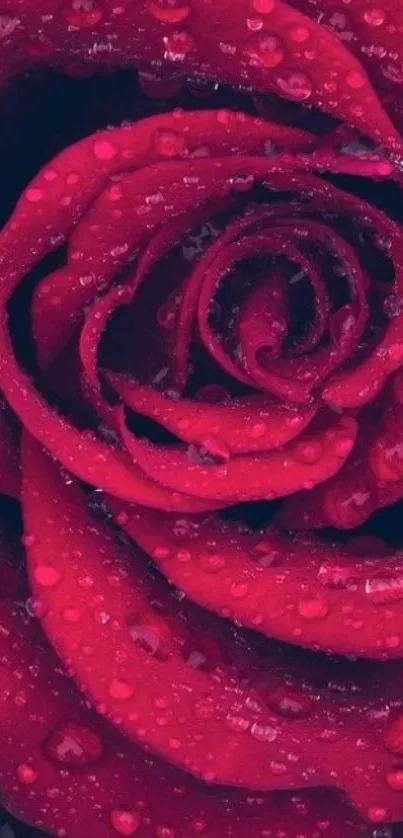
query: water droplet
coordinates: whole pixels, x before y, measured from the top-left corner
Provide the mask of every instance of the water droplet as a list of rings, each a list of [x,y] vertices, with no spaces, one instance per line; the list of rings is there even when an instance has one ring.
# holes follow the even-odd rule
[[[381,71],[385,78],[394,83],[399,84],[403,83],[403,69],[398,65],[394,63],[390,62],[385,63],[381,62]]]
[[[351,88],[356,89],[360,89],[364,87],[366,83],[365,76],[360,71],[352,70],[347,73],[346,78],[346,82]]]
[[[396,767],[387,772],[386,777],[387,784],[395,791],[403,791],[403,767]]]
[[[226,726],[231,730],[235,732],[245,732],[249,729],[250,725],[250,721],[240,716],[230,714],[226,716],[225,721]]]
[[[61,575],[60,571],[56,568],[50,565],[37,565],[34,571],[34,578],[38,584],[44,587],[52,587],[56,585],[61,579]]]
[[[318,581],[325,587],[339,589],[346,589],[350,587],[354,584],[354,578],[356,575],[355,567],[351,566],[344,566],[332,565],[326,562],[324,562],[320,567],[318,571]]]
[[[166,131],[158,129],[154,134],[153,139],[153,145],[156,152],[164,157],[174,157],[184,152],[185,146],[184,137],[176,132],[172,131]]]
[[[136,646],[151,656],[161,661],[166,660],[168,656],[168,650],[165,642],[165,638],[158,629],[158,626],[150,624],[133,623],[129,628],[129,633]]]
[[[26,785],[30,785],[36,782],[38,776],[36,771],[29,764],[23,763],[17,766],[17,775],[19,780],[21,784]]]
[[[252,7],[254,11],[264,15],[272,12],[275,7],[275,0],[252,0]]]
[[[164,59],[176,62],[182,62],[188,54],[194,47],[194,42],[192,37],[185,31],[177,31],[163,39],[165,48]]]
[[[369,25],[373,27],[377,27],[381,26],[384,22],[385,18],[385,13],[383,9],[378,7],[379,8],[374,8],[365,10],[363,16],[364,21]]]
[[[236,599],[241,599],[248,595],[248,585],[244,583],[232,583],[230,587],[230,595]]]
[[[182,0],[152,0],[148,4],[148,8],[152,16],[158,21],[169,24],[175,24],[183,22],[189,15],[190,11],[190,5]]]
[[[279,776],[283,775],[287,771],[287,767],[286,764],[278,761],[273,760],[269,764],[269,769],[274,775]]]
[[[385,298],[383,305],[384,311],[388,317],[393,318],[400,315],[402,310],[402,298],[394,294],[392,294]]]
[[[277,67],[283,60],[285,54],[281,40],[277,36],[271,35],[261,35],[250,40],[247,45],[246,52],[251,59],[251,63],[268,69]]]
[[[301,442],[296,446],[294,454],[295,458],[300,462],[304,464],[314,464],[321,458],[323,451],[321,443],[314,440],[305,442]]]
[[[108,161],[114,158],[118,152],[117,148],[110,140],[102,139],[96,139],[93,148],[95,157],[102,161]]]
[[[285,718],[294,719],[301,719],[308,718],[312,712],[312,704],[307,695],[299,694],[291,689],[289,690],[281,686],[277,689],[269,692],[266,698],[267,705],[276,712]]]
[[[124,700],[131,698],[134,695],[135,689],[133,685],[127,681],[123,679],[113,678],[109,685],[109,693],[113,699]]]
[[[373,822],[380,822],[388,820],[388,812],[382,807],[377,806],[373,806],[368,809],[367,814],[368,819]]]
[[[25,198],[31,203],[38,203],[42,201],[44,197],[44,192],[40,188],[30,187],[25,192]]]
[[[267,424],[264,422],[258,422],[247,428],[246,432],[248,437],[255,440],[261,439],[265,435],[267,431]]]
[[[23,545],[24,546],[29,548],[29,547],[33,546],[36,540],[36,538],[34,534],[25,533],[22,537],[21,541]]]
[[[251,728],[250,732],[252,737],[259,742],[270,743],[274,742],[276,739],[278,734],[278,730],[270,725],[266,725],[258,723],[254,723]]]
[[[403,598],[403,576],[398,576],[391,574],[384,573],[372,577],[366,580],[365,585],[365,592],[373,604],[379,605],[388,604],[399,601]]]
[[[308,28],[301,26],[294,28],[290,31],[289,36],[291,40],[297,43],[302,43],[306,41],[309,37],[310,33]]]
[[[48,737],[45,743],[45,752],[50,759],[60,764],[71,768],[84,766],[92,763],[98,760],[101,756],[103,752],[103,746],[101,738],[96,731],[78,723],[72,722],[71,723],[61,724],[54,728]]]
[[[0,40],[4,40],[8,38],[20,25],[20,21],[18,18],[7,15],[0,15]]]
[[[313,91],[313,85],[311,80],[306,74],[300,73],[292,73],[286,77],[281,77],[277,78],[277,84],[283,94],[291,100],[299,102],[307,100],[311,95]]]
[[[323,619],[327,616],[329,609],[327,602],[319,597],[306,597],[298,602],[298,612],[300,616],[306,619],[311,620]]]
[[[386,748],[395,754],[402,756],[403,754],[403,716],[400,715],[391,720],[384,734],[384,743]]]
[[[199,557],[199,563],[204,571],[212,574],[220,572],[226,563],[226,559],[223,555],[212,553],[214,554],[201,554]]]
[[[158,828],[157,826],[156,834],[157,838],[175,838],[175,830],[167,826],[159,826]]]
[[[62,15],[67,22],[71,25],[80,28],[92,27],[99,23],[99,22],[103,16],[103,12],[98,3],[93,0],[72,0],[66,4],[62,10]]]
[[[139,813],[122,809],[113,809],[110,818],[112,826],[120,835],[127,836],[131,836],[135,834],[139,827],[141,822],[141,817]]]
[[[254,32],[256,32],[260,31],[263,27],[264,23],[262,18],[258,17],[254,17],[252,18],[247,18],[246,22],[248,29]]]
[[[215,712],[215,706],[212,700],[205,699],[198,702],[194,705],[193,711],[196,718],[203,721],[207,721],[213,717]]]

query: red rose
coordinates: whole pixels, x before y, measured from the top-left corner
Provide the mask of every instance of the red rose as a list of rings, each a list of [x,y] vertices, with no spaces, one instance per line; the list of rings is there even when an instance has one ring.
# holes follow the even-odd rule
[[[403,554],[397,533],[403,489],[403,239],[400,204],[402,129],[399,83],[403,80],[402,13],[392,1],[376,9],[366,1],[282,4],[281,0],[197,0],[73,0],[9,1],[0,13],[4,189],[0,241],[0,387],[5,400],[0,416],[0,490],[4,497],[0,605],[0,792],[6,807],[18,817],[61,838],[136,836],[140,838],[298,838],[392,838],[395,822],[403,821],[403,675]],[[23,523],[22,550],[18,548],[20,503]]]

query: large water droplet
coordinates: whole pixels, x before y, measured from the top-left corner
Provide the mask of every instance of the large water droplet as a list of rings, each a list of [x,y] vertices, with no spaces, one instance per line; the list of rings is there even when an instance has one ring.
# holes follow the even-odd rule
[[[127,836],[131,836],[135,834],[139,827],[141,822],[141,817],[139,813],[122,809],[113,809],[110,818],[113,827],[119,835]]]
[[[329,609],[327,602],[319,597],[306,597],[298,602],[298,612],[301,617],[308,620],[319,620],[324,618],[327,616]]]
[[[164,59],[175,62],[182,62],[188,54],[194,47],[194,42],[192,37],[185,30],[174,32],[170,35],[163,38],[165,48]]]
[[[177,156],[183,152],[185,148],[185,144],[183,135],[177,133],[177,132],[158,129],[154,134],[153,139],[153,145],[156,152],[164,157],[168,157],[168,158]]]
[[[312,712],[312,704],[308,696],[291,689],[288,690],[282,686],[277,689],[270,691],[266,697],[267,705],[273,710],[285,718],[294,719],[299,719],[308,718]]]
[[[385,19],[385,13],[383,9],[378,7],[375,7],[371,9],[366,9],[363,14],[363,18],[365,22],[369,25],[373,27],[379,27],[384,23]]]
[[[399,756],[403,756],[403,716],[399,715],[390,721],[384,733],[384,743],[386,748],[393,753]]]
[[[283,46],[281,41],[276,35],[261,35],[257,37],[251,38],[246,47],[246,53],[250,58],[252,64],[268,69],[277,67],[283,60],[285,55]]]
[[[387,772],[386,777],[386,781],[390,788],[391,788],[395,791],[403,792],[403,766],[398,766]]]
[[[366,580],[365,585],[365,592],[370,600],[375,604],[383,605],[399,601],[403,598],[403,576],[399,576],[392,574],[385,573],[376,575]]]
[[[122,679],[115,678],[110,681],[109,687],[109,693],[112,698],[120,700],[126,700],[133,696],[135,691],[134,686],[126,680]]]
[[[148,8],[152,16],[158,21],[169,24],[175,24],[183,22],[189,15],[190,11],[190,5],[182,0],[151,0],[148,4]]]
[[[73,26],[80,28],[92,27],[99,23],[99,22],[103,16],[103,12],[99,3],[94,0],[71,0],[62,8],[62,15],[67,22]]]
[[[318,571],[318,581],[325,587],[337,589],[343,589],[352,588],[354,585],[354,578],[356,574],[355,568],[352,566],[339,566],[324,562],[320,567]]]
[[[60,571],[56,568],[50,565],[37,565],[35,569],[33,574],[35,579],[38,584],[44,587],[52,587],[56,585],[61,579],[61,575]]]
[[[21,784],[26,785],[31,785],[36,782],[38,776],[36,772],[30,764],[22,763],[17,766],[17,777]]]
[[[275,7],[275,0],[252,0],[252,7],[255,12],[265,15],[270,13]]]
[[[270,725],[266,725],[258,723],[254,723],[251,728],[250,732],[252,737],[259,742],[270,743],[274,742],[276,740],[278,733],[277,729]]]
[[[277,84],[283,94],[288,98],[294,101],[301,102],[307,100],[312,95],[313,89],[313,84],[310,78],[304,73],[290,73],[287,77],[279,77],[277,80]]]
[[[11,36],[15,30],[19,27],[20,21],[18,18],[7,15],[0,15],[0,40],[5,40]]]
[[[98,760],[103,752],[103,746],[101,738],[96,731],[78,723],[72,722],[58,725],[50,734],[45,743],[45,751],[48,757],[53,761],[72,768],[84,766],[92,763]]]

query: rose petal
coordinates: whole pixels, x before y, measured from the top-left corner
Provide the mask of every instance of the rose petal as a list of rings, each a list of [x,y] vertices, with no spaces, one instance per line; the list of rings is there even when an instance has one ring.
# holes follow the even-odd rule
[[[325,825],[327,838],[353,838],[364,834],[366,828],[336,796],[324,790],[264,796],[230,790],[213,795],[176,770],[149,758],[138,748],[128,742],[91,711],[70,680],[60,672],[60,665],[34,622],[27,623],[20,608],[3,600],[0,604],[0,645],[2,684],[0,695],[0,729],[2,740],[0,767],[0,782],[3,803],[16,815],[56,836],[62,831],[66,838],[86,838],[91,831],[99,838],[114,838],[138,834],[148,838],[184,838],[201,833],[208,838],[231,838],[235,822],[238,838],[248,838],[251,829],[262,832],[273,827],[289,836],[297,824],[312,838],[317,829]],[[73,620],[74,610],[68,614]]]
[[[23,443],[25,527],[34,537],[27,549],[30,578],[34,594],[42,603],[42,625],[59,654],[67,660],[77,682],[89,693],[99,709],[130,737],[139,740],[188,771],[211,782],[270,788],[336,783],[347,790],[352,800],[369,818],[394,819],[401,817],[401,802],[383,779],[394,766],[394,759],[381,742],[388,729],[384,715],[374,715],[381,694],[383,701],[401,691],[401,670],[387,674],[384,669],[372,670],[369,684],[364,678],[365,690],[347,694],[319,687],[316,678],[326,679],[326,664],[286,662],[283,650],[268,647],[265,657],[257,658],[241,640],[210,620],[208,635],[201,616],[182,609],[180,615],[174,612],[172,596],[152,577],[141,556],[116,544],[102,521],[93,522],[85,507],[85,498],[77,486],[65,482],[57,467],[27,436]],[[289,714],[265,698],[279,688],[302,692],[297,679],[314,679],[304,695],[304,714]],[[269,768],[290,750],[296,756],[282,772]],[[330,748],[324,730],[333,728],[337,742],[339,725],[339,749]],[[66,619],[66,608],[80,612],[78,621]],[[163,699],[166,724],[158,725]],[[361,738],[368,744],[365,749],[355,748],[355,742]],[[231,723],[235,705],[240,724]],[[309,599],[300,606],[309,615]],[[346,746],[354,756],[345,761]],[[335,666],[328,665],[328,679]]]

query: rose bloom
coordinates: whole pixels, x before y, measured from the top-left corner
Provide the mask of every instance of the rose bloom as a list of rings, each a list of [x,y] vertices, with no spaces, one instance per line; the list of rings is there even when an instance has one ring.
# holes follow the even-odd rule
[[[403,99],[403,6],[395,0],[314,0],[16,0],[4,0],[0,8],[1,221],[0,240],[0,796],[4,806],[2,837],[50,834],[59,838],[358,838],[399,838],[403,817],[403,552],[399,530],[403,496]]]

